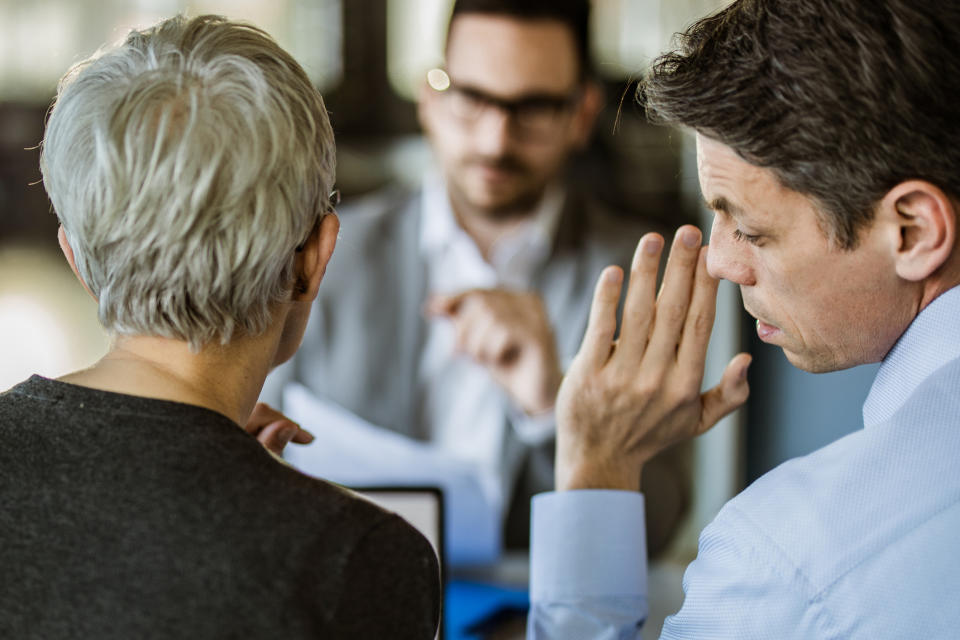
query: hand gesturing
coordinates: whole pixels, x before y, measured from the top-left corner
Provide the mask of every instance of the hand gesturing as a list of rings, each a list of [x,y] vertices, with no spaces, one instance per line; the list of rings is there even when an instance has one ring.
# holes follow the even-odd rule
[[[680,441],[699,435],[746,401],[749,391],[745,375],[751,356],[740,353],[730,361],[718,385],[701,394],[706,352],[713,324],[718,281],[708,276],[699,229],[687,225],[677,231],[660,291],[656,296],[656,278],[664,239],[655,233],[642,237],[633,260],[619,338],[614,341],[617,308],[624,274],[618,267],[609,267],[602,272],[596,287],[588,327],[580,349],[562,383],[557,402],[557,489],[600,488],[638,490],[642,465],[660,451]]]

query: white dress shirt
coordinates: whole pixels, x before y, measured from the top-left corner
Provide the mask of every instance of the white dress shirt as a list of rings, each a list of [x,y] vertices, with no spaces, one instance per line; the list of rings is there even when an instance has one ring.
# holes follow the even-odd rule
[[[517,469],[514,461],[503,459],[503,440],[507,423],[512,424],[521,440],[533,444],[545,441],[554,431],[553,415],[529,417],[516,407],[483,366],[455,350],[455,336],[450,320],[443,317],[429,318],[424,350],[421,359],[418,400],[431,430],[431,441],[442,451],[481,470],[481,483],[494,511],[503,514]],[[549,257],[564,197],[559,186],[548,189],[529,221],[495,243],[489,263],[484,259],[475,242],[457,223],[442,176],[432,171],[424,180],[420,243],[420,250],[427,268],[428,293],[433,294],[453,294],[471,288],[506,288],[529,291],[535,273]]]

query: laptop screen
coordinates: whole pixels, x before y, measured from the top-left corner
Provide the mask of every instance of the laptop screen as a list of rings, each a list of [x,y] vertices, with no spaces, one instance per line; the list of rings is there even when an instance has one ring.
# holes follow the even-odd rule
[[[444,567],[443,546],[443,503],[441,489],[433,487],[353,487],[352,489],[385,509],[395,512],[421,532],[434,548],[440,563],[441,571]]]

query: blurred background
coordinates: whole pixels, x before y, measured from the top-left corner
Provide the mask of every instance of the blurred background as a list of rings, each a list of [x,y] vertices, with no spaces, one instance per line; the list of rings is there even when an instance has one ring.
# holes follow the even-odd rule
[[[345,201],[398,180],[417,184],[429,152],[419,133],[413,99],[425,70],[442,63],[443,35],[451,0],[73,0],[0,0],[0,390],[36,373],[53,377],[92,363],[105,351],[108,342],[97,322],[95,304],[76,283],[56,245],[56,221],[39,179],[38,153],[45,115],[62,72],[100,47],[124,37],[129,28],[146,26],[175,13],[217,13],[250,21],[268,31],[301,62],[325,96],[338,141],[338,185]],[[726,4],[720,0],[595,0],[592,30],[596,64],[608,94],[593,145],[575,162],[574,178],[623,211],[657,217],[673,226],[694,219],[708,232],[710,223],[700,204],[692,142],[687,134],[647,125],[632,100],[635,80],[652,58],[670,45],[672,35],[697,18]],[[673,553],[678,561],[688,561],[696,550],[696,535],[728,497],[784,459],[806,453],[861,425],[860,408],[876,367],[813,377],[789,367],[780,351],[757,342],[751,320],[741,312],[737,290],[724,287],[706,382],[713,384],[731,354],[748,349],[756,357],[751,372],[752,397],[748,407],[697,442],[694,465],[695,499],[686,530]]]

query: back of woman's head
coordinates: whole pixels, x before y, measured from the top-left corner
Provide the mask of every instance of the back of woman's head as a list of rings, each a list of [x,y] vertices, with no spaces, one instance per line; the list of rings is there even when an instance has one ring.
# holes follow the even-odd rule
[[[333,135],[321,97],[300,66],[263,31],[214,16],[193,18],[175,17],[145,31],[132,31],[123,44],[78,64],[64,76],[48,122],[41,159],[44,183],[74,253],[79,272],[99,301],[99,319],[107,329],[121,334],[164,336],[188,341],[194,349],[215,339],[225,343],[238,334],[258,334],[267,327],[274,304],[290,296],[295,248],[305,239],[326,207],[335,172]]]

